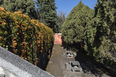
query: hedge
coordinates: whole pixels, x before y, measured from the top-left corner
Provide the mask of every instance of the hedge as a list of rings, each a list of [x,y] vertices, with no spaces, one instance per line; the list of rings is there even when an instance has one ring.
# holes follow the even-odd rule
[[[49,52],[52,45],[53,45],[52,43],[54,39],[53,36],[53,30],[47,26],[42,23],[39,22],[39,20],[32,19],[28,16],[21,13],[23,12],[20,11],[12,13],[8,11],[5,11],[3,7],[0,7],[0,46],[4,47],[5,48],[19,56],[24,59],[36,65],[37,65],[39,56],[43,53],[47,53]]]

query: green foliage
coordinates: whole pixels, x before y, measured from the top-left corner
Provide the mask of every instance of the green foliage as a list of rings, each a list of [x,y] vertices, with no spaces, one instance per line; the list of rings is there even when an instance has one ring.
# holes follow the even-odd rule
[[[37,9],[37,14],[38,12],[40,22],[44,23],[44,24],[53,29],[54,33],[55,32],[55,28],[59,27],[58,26],[57,19],[56,7],[57,8],[55,5],[55,0],[37,0],[36,5],[37,3],[38,8]]]
[[[22,11],[22,13],[29,16],[30,18],[37,19],[36,11],[33,9],[35,9],[35,5],[33,0],[1,0],[0,3],[0,7],[5,7],[3,8],[7,11],[13,12],[12,13],[16,11]]]
[[[65,41],[70,44],[73,44],[78,42],[82,39],[83,39],[84,36],[83,36],[85,29],[86,31],[86,26],[87,22],[91,20],[93,16],[94,12],[94,11],[87,6],[85,6],[82,2],[81,0],[78,5],[73,8],[73,9],[70,13],[61,27],[62,36],[64,37],[64,41]]]
[[[116,7],[116,2],[113,0],[104,0],[106,1],[102,0],[98,0],[98,2],[95,8],[95,12],[94,17],[92,20],[87,23],[87,29],[84,34],[85,35],[84,39],[85,43],[84,49],[87,51],[88,55],[93,56],[96,60],[98,62],[104,64],[110,65],[112,67],[116,62],[114,59],[116,57],[114,53],[116,53],[115,44],[116,46],[116,39],[115,41],[116,35],[116,26],[115,28],[116,22],[116,9],[115,5]]]
[[[116,1],[114,0],[98,0],[98,4],[97,2],[95,9],[95,12],[92,10],[87,6],[86,6],[80,1],[78,5],[76,6],[75,6],[66,19],[61,28],[62,34],[63,38],[64,36],[64,41],[69,44],[73,44],[79,42],[82,38],[84,41],[84,49],[87,53],[89,56],[94,57],[95,60],[100,63],[109,65],[111,67],[116,69],[116,50],[116,25]]]
[[[1,46],[16,54],[22,58],[36,65],[37,65],[39,56],[42,54],[40,53],[48,53],[50,49],[53,45],[53,43],[52,45],[54,39],[53,38],[53,33],[52,29],[46,26],[42,23],[41,23],[37,20],[33,19],[32,21],[31,18],[28,16],[23,14],[19,11],[20,12],[15,12],[13,13],[5,11],[4,8],[0,7],[0,46]]]

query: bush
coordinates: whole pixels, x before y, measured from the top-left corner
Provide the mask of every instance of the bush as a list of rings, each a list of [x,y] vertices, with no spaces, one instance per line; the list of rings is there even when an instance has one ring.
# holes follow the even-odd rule
[[[29,16],[22,14],[22,12],[20,11],[12,13],[8,11],[5,11],[3,7],[0,7],[0,46],[1,46],[16,54],[22,58],[36,65],[37,65],[38,59],[38,58],[41,54],[41,53],[45,52],[45,53],[49,52],[50,48],[54,45],[52,43],[54,39],[53,38],[53,30],[42,23],[39,22],[39,20],[35,20],[35,19],[32,20]]]

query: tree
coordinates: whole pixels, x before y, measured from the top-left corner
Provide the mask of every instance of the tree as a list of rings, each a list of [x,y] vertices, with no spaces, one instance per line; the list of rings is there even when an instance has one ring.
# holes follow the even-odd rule
[[[64,11],[59,10],[58,15],[57,14],[58,18],[60,28],[61,26],[64,22],[66,17],[65,18],[66,13],[62,12]]]
[[[33,18],[37,19],[36,11],[34,10],[35,8],[34,1],[32,0],[1,0],[0,3],[0,7],[4,7],[6,11],[14,12],[17,11],[22,11],[23,14],[27,15],[31,18]]]
[[[76,43],[83,39],[83,36],[85,35],[83,35],[86,28],[86,25],[89,20],[92,19],[93,15],[94,15],[94,11],[87,6],[85,6],[82,2],[81,0],[78,5],[74,7],[72,11],[70,13],[61,27],[62,36],[64,37],[64,41],[67,43],[72,44]]]
[[[5,0],[0,0],[0,5],[4,3],[2,2]]]
[[[62,11],[60,9],[57,16],[58,16],[58,20],[57,18],[58,22],[58,26],[59,26],[57,30],[57,32],[60,32],[61,28],[61,26],[64,22],[66,18],[65,15],[67,14]]]
[[[87,29],[85,33],[85,44],[84,48],[88,53],[88,55],[93,56],[97,62],[104,64],[109,64],[109,62],[113,62],[111,66],[116,63],[114,59],[115,57],[115,55],[111,53],[114,53],[116,48],[116,26],[115,28],[116,22],[116,1],[114,0],[98,0],[95,8],[95,13],[93,19],[89,22],[87,24]]]
[[[43,14],[45,10],[43,9],[45,8],[44,5],[45,0],[38,0],[35,2],[37,6],[36,11],[40,22],[41,22],[42,24],[43,20],[44,15]]]
[[[55,5],[55,0],[37,0],[36,4],[37,4],[38,7],[37,10],[39,14],[39,18],[40,22],[41,22],[48,26],[49,27],[51,27],[55,33],[55,29],[58,27],[57,18],[56,8],[57,8]]]

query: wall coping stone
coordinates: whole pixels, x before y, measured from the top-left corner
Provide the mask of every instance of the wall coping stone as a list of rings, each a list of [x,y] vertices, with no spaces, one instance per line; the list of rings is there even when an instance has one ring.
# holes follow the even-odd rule
[[[34,65],[23,59],[11,52],[0,46],[0,66],[15,74],[20,77],[54,77],[54,76],[45,71]]]

